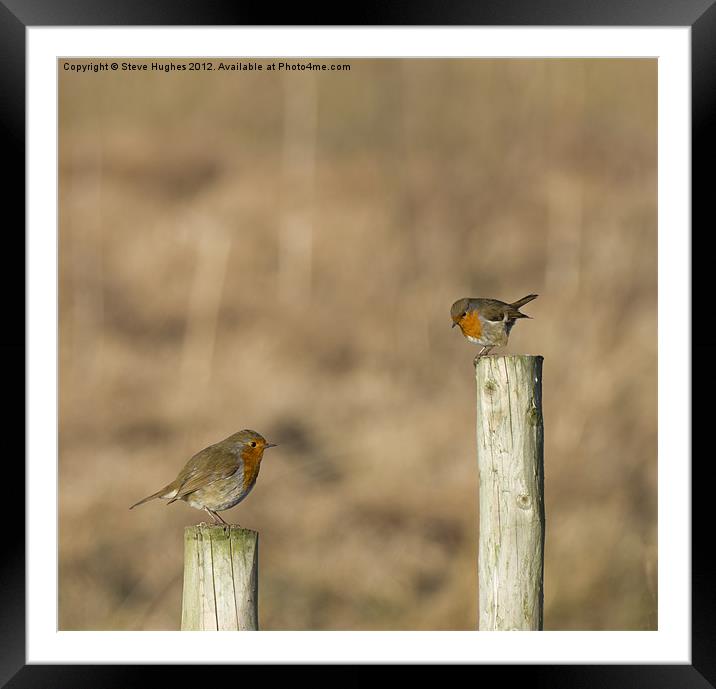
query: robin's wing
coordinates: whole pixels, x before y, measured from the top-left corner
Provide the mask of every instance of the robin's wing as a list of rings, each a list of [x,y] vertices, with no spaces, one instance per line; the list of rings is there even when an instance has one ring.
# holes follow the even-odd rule
[[[218,480],[227,478],[236,472],[239,467],[239,460],[237,456],[225,450],[220,450],[212,446],[203,450],[190,459],[182,470],[177,478],[179,485],[176,495],[169,502],[181,499],[187,495]]]
[[[500,322],[506,319],[511,320],[518,318],[530,318],[519,311],[514,305],[503,302],[499,300],[489,299],[484,299],[478,308],[480,315],[486,320],[494,322]]]
[[[502,322],[505,318],[505,314],[509,312],[510,305],[495,299],[482,299],[477,307],[478,312],[483,319],[493,322]]]

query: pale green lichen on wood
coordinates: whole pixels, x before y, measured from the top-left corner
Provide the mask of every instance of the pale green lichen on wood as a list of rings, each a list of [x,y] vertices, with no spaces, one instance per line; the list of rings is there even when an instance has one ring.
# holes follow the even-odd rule
[[[529,423],[533,426],[538,426],[541,422],[541,415],[535,406],[531,406],[528,412]]]
[[[494,380],[488,379],[485,382],[484,387],[485,391],[489,394],[492,394],[498,390],[497,385]]]

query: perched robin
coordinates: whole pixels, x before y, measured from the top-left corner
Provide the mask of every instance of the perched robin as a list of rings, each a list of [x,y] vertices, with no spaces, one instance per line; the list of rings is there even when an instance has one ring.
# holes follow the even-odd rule
[[[167,499],[169,504],[178,500],[183,500],[195,509],[204,510],[210,515],[215,523],[228,524],[217,512],[231,508],[244,499],[254,487],[259,471],[265,448],[277,446],[268,442],[257,432],[250,430],[242,430],[217,443],[206,448],[196,454],[188,461],[175,480],[158,491],[134,504],[130,509],[155,498]]]
[[[472,342],[483,346],[475,359],[475,364],[481,356],[489,353],[493,347],[506,345],[511,330],[517,318],[528,318],[530,317],[520,312],[519,308],[536,298],[537,294],[531,294],[513,303],[506,303],[495,299],[481,298],[463,298],[456,301],[451,307],[452,327],[458,324],[464,336]]]

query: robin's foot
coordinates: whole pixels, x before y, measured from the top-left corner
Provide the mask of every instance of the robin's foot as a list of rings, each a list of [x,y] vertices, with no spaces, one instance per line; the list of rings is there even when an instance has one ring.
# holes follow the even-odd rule
[[[229,532],[233,529],[241,529],[245,528],[238,524],[230,523],[226,523],[222,525],[222,527],[225,533]]]
[[[494,345],[490,346],[484,346],[480,351],[473,361],[474,365],[477,365],[478,360],[482,357],[485,357],[489,355],[491,351],[494,347]]]
[[[477,365],[478,360],[482,357],[484,353],[488,348],[487,346],[483,346],[479,353],[476,356],[473,361],[473,365]]]
[[[215,513],[216,516],[221,524],[222,525],[226,527],[232,526],[227,522],[217,513]]]

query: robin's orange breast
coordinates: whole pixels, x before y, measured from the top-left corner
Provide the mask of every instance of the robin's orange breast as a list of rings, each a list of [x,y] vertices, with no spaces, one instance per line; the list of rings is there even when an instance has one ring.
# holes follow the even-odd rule
[[[257,478],[263,453],[263,449],[257,448],[252,448],[248,447],[243,451],[241,455],[243,462],[243,490],[246,491],[253,485]]]
[[[459,323],[460,327],[464,335],[478,339],[482,336],[482,327],[476,310],[469,310]]]

